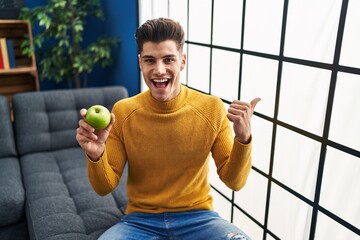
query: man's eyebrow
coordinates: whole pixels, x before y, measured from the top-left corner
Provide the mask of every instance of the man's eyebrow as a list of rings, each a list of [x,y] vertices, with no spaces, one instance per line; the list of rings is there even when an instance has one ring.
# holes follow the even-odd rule
[[[143,55],[142,58],[156,58],[150,55]]]
[[[168,55],[163,56],[160,58],[170,58],[168,57],[172,58],[177,56],[174,54],[170,54]],[[152,59],[156,58],[154,56],[150,55],[143,55],[142,58]]]

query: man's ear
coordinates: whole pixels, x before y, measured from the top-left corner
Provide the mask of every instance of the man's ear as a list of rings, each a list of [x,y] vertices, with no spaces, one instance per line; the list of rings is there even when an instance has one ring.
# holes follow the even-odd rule
[[[141,70],[141,56],[142,55],[138,54],[138,62],[140,70]]]
[[[186,54],[184,53],[182,54],[181,63],[181,69],[182,71],[185,67],[186,63]]]

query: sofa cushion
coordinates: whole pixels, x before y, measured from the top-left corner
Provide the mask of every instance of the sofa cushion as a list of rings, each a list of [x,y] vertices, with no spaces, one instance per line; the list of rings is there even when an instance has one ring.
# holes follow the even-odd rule
[[[19,155],[31,153],[56,150],[74,147],[79,147],[75,137],[80,117],[79,110],[82,108],[88,108],[92,105],[99,104],[106,106],[110,110],[116,101],[128,96],[126,88],[119,86],[114,87],[90,88],[68,90],[55,90],[39,92],[33,92],[19,93],[13,96],[12,100],[14,112],[16,141]]]
[[[15,223],[19,221],[23,218],[24,214],[24,210],[25,194],[21,176],[19,161],[17,158],[13,157],[7,158],[0,158],[0,227],[2,227]]]
[[[0,95],[0,128],[1,126],[0,135],[0,234],[2,234],[3,227],[16,223],[24,217],[24,210],[25,194],[22,180],[20,167],[16,152],[13,132],[9,109],[9,104],[6,97]]]
[[[87,175],[87,162],[83,151],[80,147],[66,149],[28,154],[21,157],[20,159],[23,170],[24,181],[27,198],[26,208],[30,235],[35,239],[96,239],[107,229],[120,220],[124,213],[126,207],[127,199],[125,188],[127,171],[125,170],[119,186],[113,193],[103,197],[96,194],[89,183]]]
[[[15,145],[13,132],[12,123],[10,118],[9,105],[8,101],[6,97],[2,95],[0,95],[0,125],[1,129],[0,140],[0,158],[5,157],[14,157],[17,155]]]

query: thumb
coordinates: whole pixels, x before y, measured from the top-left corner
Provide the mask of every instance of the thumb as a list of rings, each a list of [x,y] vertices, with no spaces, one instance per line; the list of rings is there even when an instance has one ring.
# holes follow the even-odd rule
[[[109,124],[105,129],[109,131],[110,131],[110,130],[112,126],[115,122],[116,118],[115,120],[115,114],[113,113],[111,113],[111,120]]]
[[[83,109],[80,110],[80,115],[84,118],[85,118],[87,110],[83,108]]]
[[[262,99],[260,98],[257,98],[253,99],[250,103],[250,104],[252,112],[253,114],[256,104],[257,106],[257,103]]]

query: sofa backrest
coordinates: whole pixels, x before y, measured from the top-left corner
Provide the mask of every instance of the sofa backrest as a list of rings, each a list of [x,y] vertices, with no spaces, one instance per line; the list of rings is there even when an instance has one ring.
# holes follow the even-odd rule
[[[113,87],[90,88],[78,89],[55,90],[21,93],[14,95],[12,100],[14,113],[14,118],[16,142],[18,153],[22,155],[30,153],[55,150],[79,146],[76,140],[76,131],[80,117],[79,110],[82,108],[88,108],[93,105],[98,104],[106,106],[110,111],[114,103],[121,99],[128,97],[127,89],[121,86]]]
[[[16,151],[14,138],[12,124],[10,116],[9,105],[8,101],[6,97],[2,95],[0,95],[0,158],[7,157],[14,157],[17,155]]]

